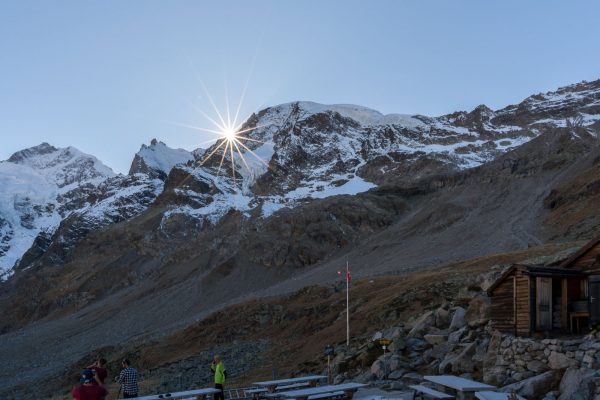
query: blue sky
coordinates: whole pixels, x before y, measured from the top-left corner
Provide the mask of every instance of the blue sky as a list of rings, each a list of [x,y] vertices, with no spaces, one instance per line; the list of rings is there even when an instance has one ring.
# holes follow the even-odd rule
[[[15,151],[46,141],[59,147],[72,145],[96,156],[118,172],[126,172],[138,147],[155,137],[173,147],[193,149],[212,137],[173,123],[212,127],[197,109],[214,114],[200,82],[206,85],[219,109],[225,109],[226,91],[234,109],[248,79],[247,93],[242,108],[243,115],[270,105],[298,100],[360,104],[387,113],[415,113],[437,115],[472,108],[483,103],[495,109],[518,102],[529,95],[579,81],[600,79],[600,2],[592,1],[345,1],[155,1],[149,0],[109,1],[18,1],[0,2],[0,159],[6,159]]]

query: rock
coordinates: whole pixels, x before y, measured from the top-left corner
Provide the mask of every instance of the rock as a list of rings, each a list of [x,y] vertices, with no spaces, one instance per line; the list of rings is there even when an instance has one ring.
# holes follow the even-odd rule
[[[496,386],[501,386],[506,384],[507,376],[505,375],[506,369],[502,367],[493,367],[484,369],[484,374],[483,381],[489,384]]]
[[[429,354],[432,359],[435,359],[440,361],[443,360],[448,353],[453,350],[454,346],[446,343],[441,343],[443,344],[436,345],[431,349]]]
[[[422,351],[425,347],[426,342],[420,339],[415,338],[411,338],[406,341],[406,347],[411,350],[416,351]]]
[[[554,371],[548,371],[542,374],[505,386],[500,389],[501,392],[509,393],[513,391],[526,398],[541,398],[551,388],[557,383],[558,374]]]
[[[393,339],[392,343],[388,346],[389,351],[392,352],[399,352],[405,349],[406,348],[406,344],[403,338],[402,337],[398,337],[394,339]]]
[[[397,355],[392,355],[387,361],[388,371],[394,371],[399,370],[408,369],[410,365],[410,363],[406,360]]]
[[[466,311],[464,308],[460,307],[456,307],[450,323],[450,330],[456,330],[464,327],[467,323],[465,319],[465,315]]]
[[[474,342],[466,345],[462,352],[455,357],[452,362],[452,372],[456,374],[473,372],[475,369],[473,357],[476,351],[476,343]]]
[[[378,379],[384,379],[387,374],[385,361],[383,360],[376,360],[371,366],[370,370],[370,374],[374,376]]]
[[[420,336],[427,330],[432,327],[435,323],[435,317],[433,311],[429,311],[424,314],[414,323],[412,328],[409,332],[407,336],[410,338]]]
[[[353,378],[353,381],[355,381],[359,383],[368,383],[377,378],[376,377],[376,376],[369,372],[365,372]]]
[[[404,334],[404,331],[402,327],[392,327],[394,328],[389,329],[384,332],[384,334],[386,338],[394,340],[394,339],[399,338]]]
[[[423,380],[423,376],[420,374],[415,372],[411,372],[402,376],[402,379],[408,382],[405,383],[409,383],[410,382],[411,384],[416,383],[418,384],[419,383]]]
[[[375,341],[383,338],[383,333],[380,331],[379,331],[375,333],[372,338],[371,341]]]
[[[397,380],[401,378],[406,372],[406,370],[397,370],[392,372],[391,372],[388,377],[388,379],[393,380]]]
[[[543,397],[543,399],[541,400],[557,400],[557,396],[555,392],[553,391],[548,393]]]
[[[538,374],[546,370],[547,368],[546,364],[538,360],[534,360],[529,362],[528,362],[526,366],[528,370]]]
[[[443,343],[447,342],[447,336],[442,334],[427,334],[423,336],[423,337],[426,342],[432,345],[440,344]]]
[[[402,381],[395,381],[390,384],[390,390],[394,390],[399,391],[397,390],[402,390],[406,389],[406,387]]]
[[[447,308],[441,307],[436,310],[435,315],[435,326],[439,328],[444,328],[448,326],[450,322],[450,313]]]
[[[574,362],[568,358],[565,354],[554,351],[552,351],[548,358],[548,367],[555,370],[568,368]]]
[[[479,295],[472,299],[467,309],[464,317],[467,324],[471,327],[476,327],[481,326],[487,324],[490,318],[490,313],[491,303],[489,297],[485,295]]]
[[[594,386],[592,379],[596,371],[592,370],[569,368],[564,374],[559,386],[560,394],[557,400],[591,400],[594,396]]]
[[[448,343],[450,343],[454,344],[459,343],[462,337],[467,331],[467,327],[463,327],[453,332],[448,335]]]

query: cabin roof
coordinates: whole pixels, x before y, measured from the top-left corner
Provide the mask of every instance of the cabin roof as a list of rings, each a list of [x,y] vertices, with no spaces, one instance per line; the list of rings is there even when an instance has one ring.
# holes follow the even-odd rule
[[[491,294],[494,290],[499,285],[516,270],[518,269],[527,275],[536,277],[538,276],[547,277],[554,276],[558,277],[575,276],[582,276],[586,275],[581,271],[572,269],[557,267],[550,267],[542,265],[514,264],[502,274],[487,290],[488,294]]]
[[[592,249],[598,244],[600,243],[600,235],[590,241],[581,248],[559,264],[558,265],[559,268],[569,268],[571,264],[572,264],[585,254]]]

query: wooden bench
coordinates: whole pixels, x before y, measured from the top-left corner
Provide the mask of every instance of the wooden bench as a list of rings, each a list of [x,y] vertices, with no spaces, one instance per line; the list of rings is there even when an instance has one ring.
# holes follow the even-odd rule
[[[412,385],[408,386],[415,391],[415,396],[418,392],[422,396],[424,395],[430,398],[437,399],[454,399],[454,396],[422,385]]]
[[[212,388],[206,388],[204,389],[198,389],[179,392],[159,394],[155,395],[150,395],[139,397],[133,398],[136,400],[146,400],[179,399],[183,399],[194,398],[199,400],[203,400],[208,395],[220,392],[220,390]]]
[[[250,395],[253,399],[257,399],[261,397],[262,394],[268,393],[268,389],[266,388],[256,388],[254,389],[245,390],[244,392],[248,397]]]
[[[315,395],[310,396],[309,395],[308,400],[315,400],[328,399],[340,397],[344,396],[344,392],[342,391],[335,391],[337,392],[332,392]]]
[[[254,382],[253,384],[257,386],[267,388],[269,392],[276,392],[277,388],[285,385],[289,385],[301,383],[301,384],[309,386],[316,386],[317,382],[321,380],[327,379],[327,376],[319,375],[315,375],[311,376],[307,376],[268,381]]]
[[[345,383],[337,385],[329,385],[297,390],[279,392],[280,396],[287,399],[307,400],[313,396],[325,395],[324,398],[331,397],[333,393],[342,392],[346,398],[351,399],[356,391],[360,388],[368,386],[366,384],[356,383],[350,382],[352,383]]]
[[[475,397],[480,400],[509,400],[510,398],[510,393],[497,392],[487,391],[482,391],[480,392],[475,392]],[[516,396],[517,400],[524,400],[526,399],[518,395]]]
[[[261,397],[266,398],[276,398],[281,396],[281,392],[288,390],[292,390],[296,389],[305,388],[310,386],[308,382],[300,383],[281,386],[277,386],[274,392],[270,393],[267,388],[263,388],[253,389],[245,391],[246,394],[252,394],[253,399],[257,399]]]

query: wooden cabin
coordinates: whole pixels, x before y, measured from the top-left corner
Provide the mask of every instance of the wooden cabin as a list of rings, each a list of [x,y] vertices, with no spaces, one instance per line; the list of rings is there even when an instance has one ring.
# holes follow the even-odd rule
[[[488,290],[491,300],[491,317],[493,326],[500,331],[521,336],[528,336],[535,332],[547,332],[555,330],[565,332],[585,332],[590,324],[600,323],[600,237],[593,240],[565,260],[554,266],[515,264],[504,273]]]

